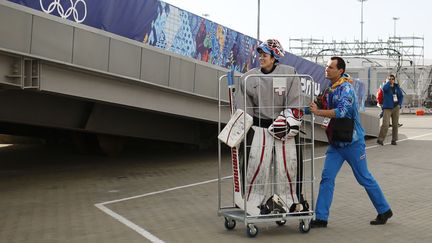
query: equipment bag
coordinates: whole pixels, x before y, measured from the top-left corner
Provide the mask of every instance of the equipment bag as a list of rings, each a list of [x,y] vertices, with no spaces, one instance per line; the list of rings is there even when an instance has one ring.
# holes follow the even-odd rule
[[[329,123],[326,130],[326,133],[329,143],[336,142],[352,142],[352,139],[354,127],[354,120],[349,118],[332,118]]]

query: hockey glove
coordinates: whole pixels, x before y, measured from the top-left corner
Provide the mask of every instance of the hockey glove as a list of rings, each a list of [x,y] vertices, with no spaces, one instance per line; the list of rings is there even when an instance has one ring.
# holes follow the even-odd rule
[[[279,115],[270,126],[268,129],[271,135],[277,139],[281,140],[285,140],[284,139],[289,131],[289,125],[287,124],[286,117],[282,115]]]
[[[287,109],[281,112],[281,114],[275,119],[273,123],[268,129],[271,135],[277,139],[284,140],[288,138],[295,137],[299,132],[302,121],[303,111],[298,109]]]

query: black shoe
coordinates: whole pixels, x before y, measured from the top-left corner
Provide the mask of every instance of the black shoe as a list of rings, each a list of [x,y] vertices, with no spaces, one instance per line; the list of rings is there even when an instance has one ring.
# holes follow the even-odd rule
[[[399,127],[403,126],[403,124],[398,124],[398,128]]]
[[[328,222],[324,220],[316,219],[317,220],[312,220],[310,223],[311,228],[326,228],[328,223]]]
[[[377,140],[377,144],[378,144],[383,146],[383,144],[384,146],[383,141]]]
[[[371,221],[370,222],[371,225],[381,225],[386,224],[387,220],[393,216],[392,210],[390,208],[389,210],[381,214],[378,214],[375,220]]]
[[[395,141],[391,141],[391,145],[397,145],[397,142]]]

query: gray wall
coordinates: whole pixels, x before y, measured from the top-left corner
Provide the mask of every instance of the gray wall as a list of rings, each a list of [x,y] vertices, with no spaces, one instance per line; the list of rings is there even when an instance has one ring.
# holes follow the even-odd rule
[[[11,52],[45,60],[81,67],[96,72],[106,72],[114,75],[143,81],[158,85],[182,92],[190,93],[214,99],[217,98],[218,76],[228,71],[215,65],[210,65],[206,63],[172,53],[106,32],[56,17],[6,1],[0,3],[0,49],[7,52]]]
[[[0,83],[8,83],[13,86],[20,86],[17,78],[7,78],[11,73],[11,63],[22,61],[22,70],[26,70],[24,59],[35,59],[38,66],[38,91],[75,97],[85,100],[101,102],[159,112],[197,120],[218,121],[218,78],[226,73],[226,69],[190,58],[182,56],[106,32],[66,20],[6,1],[1,1],[0,9]],[[227,95],[226,82],[222,82],[220,90],[221,97],[226,101]],[[222,121],[228,121],[228,109],[225,105],[222,111]]]

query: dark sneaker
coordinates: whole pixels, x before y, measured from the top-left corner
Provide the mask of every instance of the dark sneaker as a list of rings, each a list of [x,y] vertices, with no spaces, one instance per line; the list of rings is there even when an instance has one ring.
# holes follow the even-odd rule
[[[390,208],[389,210],[385,212],[382,214],[378,214],[375,220],[371,221],[370,222],[371,225],[381,225],[386,224],[387,220],[393,216],[392,210]]]
[[[310,224],[311,228],[326,228],[328,223],[328,222],[324,220],[316,219],[317,220],[312,220]]]
[[[378,144],[383,146],[383,144],[384,146],[383,141],[377,140],[377,144]]]
[[[391,145],[397,145],[397,142],[395,141],[391,141]]]

